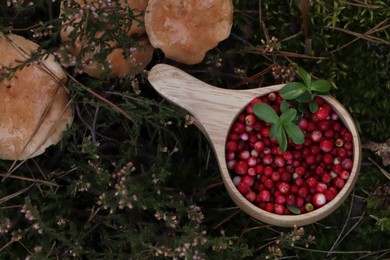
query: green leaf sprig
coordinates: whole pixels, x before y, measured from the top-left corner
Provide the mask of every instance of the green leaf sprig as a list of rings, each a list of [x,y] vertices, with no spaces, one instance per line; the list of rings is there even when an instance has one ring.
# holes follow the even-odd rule
[[[318,109],[318,104],[315,102],[314,97],[319,94],[326,94],[331,90],[331,85],[329,81],[321,79],[312,81],[311,76],[307,71],[300,67],[298,67],[298,74],[303,81],[303,83],[299,82],[292,82],[287,84],[281,89],[280,94],[281,97],[286,100],[295,100],[298,104],[298,110],[303,113],[309,110],[310,112],[315,113]]]
[[[273,108],[269,105],[265,103],[256,103],[253,107],[253,111],[255,115],[264,121],[272,124],[270,130],[270,134],[269,134],[271,138],[276,138],[280,147],[281,151],[286,151],[288,142],[287,137],[292,140],[296,144],[301,144],[305,141],[304,135],[302,131],[294,122],[297,116],[297,110],[294,108],[290,108],[285,100],[280,105],[281,115],[279,116]]]

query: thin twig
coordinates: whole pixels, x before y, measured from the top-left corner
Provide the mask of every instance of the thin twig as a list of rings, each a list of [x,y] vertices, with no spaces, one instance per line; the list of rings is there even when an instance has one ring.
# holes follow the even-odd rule
[[[26,192],[32,188],[35,184],[31,184],[31,185],[27,187],[16,192],[1,198],[0,199],[0,204],[1,204],[14,198]]]
[[[355,3],[348,2],[346,1],[340,0],[340,4],[341,3],[352,6],[368,8],[375,9],[381,8],[381,6],[365,3],[360,2],[355,0]]]
[[[98,94],[91,89],[87,87],[73,77],[69,74],[67,74],[68,76],[82,88],[90,94],[100,100],[112,107],[113,109],[121,114],[131,121],[133,123],[136,125],[138,125],[137,124],[133,118],[125,111],[110,101],[104,97]]]
[[[25,177],[24,176],[10,175],[9,178],[13,179],[17,179],[21,180],[28,181],[35,183],[40,183],[52,186],[54,186],[58,187],[60,185],[51,182],[49,181],[42,180],[33,178]],[[7,176],[7,174],[0,173],[0,176]]]

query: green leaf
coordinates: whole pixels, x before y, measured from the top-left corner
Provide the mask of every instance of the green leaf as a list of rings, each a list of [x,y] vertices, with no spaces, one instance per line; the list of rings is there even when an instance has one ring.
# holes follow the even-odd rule
[[[301,214],[301,211],[298,207],[294,206],[287,205],[288,210],[292,213],[297,215]]]
[[[279,122],[282,126],[283,125],[289,122],[292,122],[295,118],[297,114],[297,110],[293,108],[292,108],[290,109],[289,109],[284,113],[280,116]]]
[[[269,136],[272,138],[277,138],[278,135],[280,130],[282,129],[280,124],[272,124],[270,128],[270,131]]]
[[[311,76],[306,70],[301,67],[298,67],[298,74],[302,79],[307,87],[311,86]]]
[[[312,101],[312,94],[308,91],[306,91],[294,100],[298,101],[300,103],[305,103],[310,101],[311,99]]]
[[[312,113],[315,113],[318,109],[318,103],[316,101],[312,100],[309,102],[309,108]]]
[[[283,99],[289,100],[294,99],[298,97],[304,93],[308,88],[309,87],[303,84],[304,83],[296,82],[292,82],[287,84],[280,90],[280,94]]]
[[[277,138],[279,146],[280,146],[280,150],[283,152],[285,152],[287,148],[287,143],[288,145],[286,134],[283,128],[280,128],[280,131],[278,133]]]
[[[310,86],[310,90],[315,91],[322,93],[326,93],[326,92],[330,91],[331,87],[331,85],[329,81],[320,79],[319,80],[315,80]]]
[[[266,122],[268,122],[273,124],[278,123],[279,119],[279,117],[275,111],[270,105],[263,103],[256,103],[253,107],[253,111],[256,116]]]
[[[296,124],[293,123],[289,123],[283,126],[289,138],[296,144],[303,144],[305,139],[304,135],[302,131]]]
[[[286,100],[283,100],[280,105],[280,109],[283,114],[289,107],[289,106]]]

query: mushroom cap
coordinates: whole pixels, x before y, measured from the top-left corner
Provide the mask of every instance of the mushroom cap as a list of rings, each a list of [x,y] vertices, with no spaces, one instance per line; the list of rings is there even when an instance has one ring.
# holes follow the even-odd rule
[[[73,111],[67,91],[61,84],[67,81],[66,74],[58,63],[54,60],[54,56],[49,55],[37,63],[35,63],[18,70],[12,78],[0,81],[0,159],[9,160],[24,160],[42,154],[46,148],[57,143],[61,140],[63,133],[73,121]],[[0,67],[13,67],[18,65],[22,61],[27,59],[30,53],[40,47],[31,41],[17,35],[12,34],[6,35],[0,34],[0,48],[2,52],[0,59]]]
[[[110,68],[110,77],[117,77],[121,78],[125,77],[129,75],[136,75],[143,71],[145,67],[149,64],[152,59],[153,55],[154,49],[147,40],[143,40],[138,42],[136,46],[130,48],[130,54],[127,58],[125,51],[121,48],[116,48],[107,56],[106,60],[109,64]],[[96,78],[100,78],[104,73],[104,69],[101,65],[96,62],[90,62],[89,64],[83,67],[83,71],[89,75]]]
[[[230,34],[233,21],[233,5],[231,0],[190,0],[186,1],[172,0],[150,0],[145,15],[145,26],[146,32],[153,47],[161,49],[164,53],[166,57],[185,64],[195,64],[202,61],[207,51],[217,46],[219,42],[227,38]]]
[[[134,45],[128,47],[131,54],[129,57],[126,57],[125,52],[122,48],[118,48],[115,40],[106,43],[114,50],[107,56],[106,60],[110,65],[110,77],[120,77],[133,76],[143,71],[144,68],[149,64],[152,59],[154,49],[150,44],[148,40],[139,40]],[[123,28],[123,31],[129,36],[137,36],[145,34],[144,19],[144,14],[149,0],[119,0],[119,4],[123,7],[127,4],[137,19],[133,20],[130,28]],[[92,59],[99,51],[97,47],[94,53],[85,53],[83,59],[86,65],[81,69],[90,76],[97,78],[102,78],[104,74],[103,64],[100,64]],[[72,21],[65,21],[63,28],[60,33],[63,42],[71,41],[70,36],[75,27],[68,23],[79,23],[80,19],[79,18]],[[81,51],[84,44],[78,37],[72,44],[71,46],[67,45],[67,49],[73,56],[77,56]],[[85,6],[85,0],[75,0],[81,7]],[[100,31],[95,34],[95,38],[100,38],[104,33]],[[61,14],[64,10],[64,1],[61,7]],[[111,24],[107,24],[107,29],[113,25]]]

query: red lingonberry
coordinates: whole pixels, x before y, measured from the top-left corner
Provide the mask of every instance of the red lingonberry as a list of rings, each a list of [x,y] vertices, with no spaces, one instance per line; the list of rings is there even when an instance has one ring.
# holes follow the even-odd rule
[[[242,160],[243,161],[238,161],[234,166],[234,171],[238,174],[242,175],[247,173],[248,167],[248,163],[247,165],[246,161]]]
[[[270,192],[267,190],[262,190],[258,195],[258,200],[262,201],[267,202],[270,200],[271,196]]]
[[[306,130],[308,126],[308,123],[306,119],[305,118],[301,118],[301,119],[298,123],[298,127],[302,130]]]
[[[256,168],[255,167],[252,167],[248,168],[247,174],[250,176],[256,176],[257,175]]]
[[[313,142],[320,142],[322,137],[322,133],[320,131],[316,130],[315,129],[312,133],[311,131],[310,137]]]
[[[321,150],[325,152],[326,153],[332,151],[333,147],[333,141],[329,139],[325,139],[320,142],[320,146]]]
[[[258,174],[259,175],[263,173],[264,167],[262,164],[258,164],[255,166],[256,174]]]
[[[278,190],[283,194],[285,194],[289,193],[290,189],[290,185],[286,182],[280,182],[278,186]]]
[[[253,202],[255,201],[256,197],[256,193],[253,191],[251,190],[247,192],[245,196],[248,201]]]
[[[353,166],[353,162],[352,159],[348,158],[346,158],[342,160],[341,164],[343,169],[347,170],[351,170]]]
[[[272,190],[274,187],[274,181],[270,178],[268,178],[268,179],[264,181],[264,184],[265,188],[269,189],[267,190]]]
[[[291,206],[295,206],[296,204],[296,197],[292,194],[291,194],[287,196],[286,199],[286,205]]]
[[[303,186],[305,181],[304,180],[302,177],[298,177],[294,179],[294,184],[299,187]]]
[[[285,182],[289,183],[292,179],[292,174],[286,171],[283,171],[280,176],[280,179]]]
[[[245,160],[249,158],[250,156],[250,152],[247,150],[242,150],[244,151],[240,151],[238,155],[239,158]]]
[[[244,132],[245,130],[245,125],[241,122],[235,122],[232,127],[232,131],[235,133],[240,134]]]
[[[279,215],[283,215],[285,211],[286,207],[281,204],[275,204],[274,207],[274,212]]]
[[[330,173],[323,173],[321,177],[321,181],[326,184],[330,183],[332,181],[332,177]]]
[[[279,156],[277,156],[274,161],[276,166],[282,168],[280,167],[284,167],[285,163],[285,159],[283,157]]]
[[[324,169],[323,167],[319,166],[317,166],[314,171],[316,175],[320,176],[321,175],[323,174],[325,170]]]
[[[326,164],[332,164],[334,160],[334,159],[333,155],[329,153],[325,153],[322,157],[322,161]]]
[[[265,210],[268,212],[273,213],[274,211],[274,203],[270,202],[268,202],[265,207]]]
[[[315,164],[316,160],[316,157],[315,156],[310,154],[310,156],[309,154],[306,158],[306,162],[308,165],[312,165]]]
[[[263,160],[263,163],[267,165],[272,164],[273,160],[273,156],[269,154],[265,156],[264,155],[262,162]]]
[[[305,174],[306,170],[304,167],[300,166],[301,167],[297,167],[295,170],[295,171],[299,176],[303,176]]]
[[[274,171],[274,173],[273,171],[271,177],[274,182],[278,182],[280,179],[280,173],[278,171]]]
[[[300,197],[296,197],[296,205],[297,207],[301,207],[303,206],[305,202],[304,198]],[[301,208],[301,212],[304,212],[303,208],[302,210]]]
[[[248,125],[253,126],[256,122],[257,118],[256,116],[252,114],[248,114],[245,118],[245,124]]]
[[[242,182],[246,183],[250,188],[252,186],[254,182],[254,178],[251,176],[247,175],[243,175],[241,178],[241,182]]]
[[[345,183],[344,179],[341,178],[341,177],[337,177],[333,179],[333,186],[338,189],[340,189],[344,187]]]
[[[328,117],[329,113],[329,111],[326,107],[322,106],[321,105],[315,113],[314,112],[313,118],[314,120],[319,121],[324,120]]]
[[[275,197],[275,203],[279,204],[283,204],[281,205],[285,204],[285,196],[281,195],[279,195]]]
[[[312,201],[312,203],[317,207],[321,207],[326,204],[326,198],[324,194],[322,193],[317,193],[313,196]]]
[[[242,194],[245,195],[249,192],[250,188],[247,183],[241,182],[237,185],[237,187],[238,191]]]
[[[347,150],[352,150],[353,145],[352,142],[346,142],[345,141],[344,146]]]
[[[327,201],[331,201],[332,200],[336,197],[337,193],[335,193],[331,190],[326,190],[324,194]]]
[[[318,182],[315,187],[316,192],[320,193],[324,193],[326,191],[328,187],[325,183],[319,182]]]
[[[265,127],[261,129],[261,135],[264,137],[269,137],[270,128],[269,127]]]
[[[349,178],[350,174],[350,172],[346,170],[344,170],[340,173],[340,177],[345,180],[347,180]]]
[[[287,151],[283,153],[283,158],[288,162],[292,160],[293,158],[291,151]]]
[[[226,145],[227,151],[231,152],[235,152],[238,148],[238,145],[236,141],[228,141]]]
[[[332,122],[328,120],[322,120],[324,121],[320,121],[318,124],[318,128],[322,131],[324,132],[330,129],[332,125]]]
[[[307,185],[310,187],[314,187],[316,186],[318,182],[316,178],[312,177],[308,177],[306,180]]]
[[[274,171],[272,167],[270,166],[265,166],[264,171],[263,170],[264,175],[269,176],[271,176],[272,175]]]
[[[263,150],[265,146],[264,142],[262,141],[258,141],[255,143],[254,144],[253,148],[258,152],[264,151]]]
[[[346,132],[343,136],[344,140],[347,142],[352,142],[353,138],[352,134],[350,132]]]
[[[334,130],[330,129],[329,129],[325,131],[324,136],[326,138],[331,139],[333,138],[335,134]]]
[[[297,193],[299,197],[305,198],[308,194],[309,191],[308,190],[306,187],[300,187]]]

